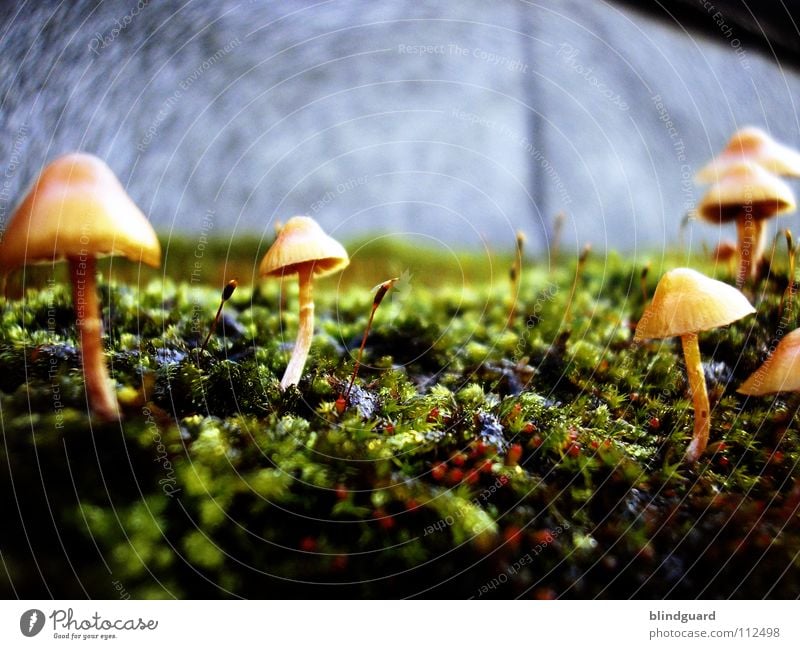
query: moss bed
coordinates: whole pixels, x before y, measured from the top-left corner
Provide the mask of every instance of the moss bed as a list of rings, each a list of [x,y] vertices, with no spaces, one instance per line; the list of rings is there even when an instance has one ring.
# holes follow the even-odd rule
[[[191,276],[190,254],[166,260],[174,281],[155,275],[101,281],[108,357],[124,413],[123,424],[99,424],[87,415],[69,287],[41,273],[19,299],[5,304],[0,331],[0,496],[2,503],[0,594],[6,597],[252,597],[659,598],[796,597],[800,572],[798,397],[744,398],[735,389],[763,360],[768,350],[797,324],[792,314],[778,311],[787,280],[781,259],[756,290],[757,315],[699,337],[712,406],[711,446],[696,465],[681,462],[692,432],[692,413],[677,340],[634,344],[633,328],[646,302],[640,288],[642,263],[592,256],[578,281],[568,310],[576,260],[524,268],[515,318],[509,323],[508,259],[448,259],[440,269],[430,255],[405,248],[360,251],[344,275],[321,282],[317,294],[317,334],[301,385],[281,394],[278,385],[296,329],[295,285],[252,281],[253,258],[240,263],[240,282],[205,353],[196,353],[218,304],[221,278],[233,276],[230,246],[214,267],[206,255],[203,283]],[[345,408],[335,402],[349,378],[372,301],[371,285],[407,271],[378,311],[356,385]],[[649,295],[669,262],[662,258],[647,279]],[[691,266],[725,280],[725,272],[694,259]]]

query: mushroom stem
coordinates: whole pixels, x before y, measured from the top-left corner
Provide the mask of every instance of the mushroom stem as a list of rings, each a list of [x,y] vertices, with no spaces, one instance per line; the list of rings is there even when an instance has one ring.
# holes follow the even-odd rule
[[[754,221],[753,226],[754,230],[753,239],[753,253],[751,259],[751,277],[754,282],[758,279],[767,239],[767,232],[764,220],[759,219]]]
[[[707,446],[710,428],[710,409],[704,373],[699,350],[698,336],[695,332],[681,336],[687,374],[694,407],[694,434],[686,454],[687,459],[691,462],[696,461],[702,454]]]
[[[736,286],[741,287],[745,284],[750,273],[751,255],[752,250],[751,241],[751,230],[753,221],[742,216],[736,220],[737,238],[737,246],[738,268],[736,276]]]
[[[747,281],[748,277],[755,282],[757,278],[759,266],[765,246],[765,240],[766,232],[763,221],[746,215],[739,218],[736,223],[738,244],[739,266],[736,278],[737,286],[743,286]]]
[[[788,228],[784,232],[786,240],[789,263],[787,276],[788,280],[787,285],[781,300],[779,311],[779,315],[783,316],[784,310],[791,314],[793,297],[795,292],[795,258],[797,250],[794,245],[792,233]]]
[[[309,263],[301,265],[298,271],[299,291],[299,329],[292,354],[280,384],[282,390],[298,383],[301,377],[308,355],[313,337],[314,325],[313,278],[313,264]]]
[[[119,407],[116,396],[112,388],[104,357],[101,338],[102,326],[96,283],[96,260],[91,254],[79,257],[69,257],[69,264],[73,293],[73,301],[80,338],[80,345],[87,398],[91,409],[98,417],[106,421],[116,421],[120,419]]]

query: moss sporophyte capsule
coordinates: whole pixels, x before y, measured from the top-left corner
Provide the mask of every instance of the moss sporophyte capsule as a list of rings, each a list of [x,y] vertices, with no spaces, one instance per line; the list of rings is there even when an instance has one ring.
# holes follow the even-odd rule
[[[235,278],[226,283],[226,284],[222,291],[220,303],[212,324],[207,335],[199,349],[200,352],[204,351],[209,341],[219,322],[225,302],[229,300],[238,286],[238,280]]]

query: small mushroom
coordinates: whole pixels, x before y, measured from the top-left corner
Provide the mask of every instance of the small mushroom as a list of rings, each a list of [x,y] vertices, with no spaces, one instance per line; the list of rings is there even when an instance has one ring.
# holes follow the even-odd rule
[[[347,267],[349,263],[348,254],[341,244],[326,234],[312,218],[305,216],[294,216],[281,229],[275,241],[261,261],[259,272],[260,276],[275,276],[280,277],[297,274],[299,286],[299,328],[293,352],[280,384],[282,390],[298,383],[304,368],[313,338],[314,320],[313,279],[335,273]]]
[[[756,311],[742,293],[730,285],[707,277],[696,271],[686,268],[678,268],[664,274],[657,285],[652,301],[643,314],[636,328],[635,340],[648,339],[660,339],[680,336],[695,415],[694,434],[686,454],[687,459],[691,462],[696,461],[703,453],[708,443],[710,424],[710,409],[704,373],[699,350],[698,333],[727,325]]]
[[[736,243],[727,239],[720,242],[711,254],[711,259],[718,264],[727,264],[729,274],[733,275],[734,271],[734,266],[738,252],[738,249]]]
[[[84,153],[71,153],[54,160],[42,172],[12,216],[0,246],[0,271],[3,275],[28,264],[52,262],[66,259],[69,265],[88,403],[98,417],[110,421],[119,420],[119,409],[115,393],[111,386],[103,354],[101,337],[102,327],[96,284],[96,257],[110,255],[123,255],[129,259],[156,267],[160,265],[161,249],[156,235],[147,219],[129,197],[111,169],[100,158]]]
[[[758,164],[769,171],[778,175],[800,177],[800,152],[778,142],[762,129],[756,127],[748,126],[738,131],[733,135],[723,151],[696,174],[695,179],[698,183],[711,183],[719,180],[726,175],[730,167],[742,162],[750,162]]]
[[[724,177],[709,189],[698,205],[697,213],[704,220],[715,223],[724,223],[735,221],[737,228],[737,245],[739,258],[737,282],[743,283],[748,274],[755,279],[764,250],[766,233],[764,225],[767,219],[794,210],[796,201],[793,192],[784,181],[754,163],[744,162],[729,167]]]
[[[795,329],[784,337],[780,341],[768,359],[738,388],[737,392],[750,396],[762,396],[782,392],[795,392],[800,391],[800,329]]]

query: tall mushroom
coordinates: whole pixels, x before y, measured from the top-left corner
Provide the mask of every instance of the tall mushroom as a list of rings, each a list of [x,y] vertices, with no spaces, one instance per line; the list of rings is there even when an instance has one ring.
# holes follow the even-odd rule
[[[119,419],[118,403],[108,375],[102,348],[102,323],[96,285],[96,257],[108,255],[123,255],[129,259],[156,267],[160,265],[160,244],[149,222],[129,197],[111,169],[100,158],[84,153],[71,153],[54,160],[44,169],[12,216],[0,245],[0,271],[3,275],[27,264],[53,262],[66,259],[69,265],[88,403],[93,412],[100,418],[110,421]]]
[[[750,162],[758,164],[769,171],[778,175],[800,177],[800,152],[778,142],[763,130],[757,127],[749,126],[741,129],[733,135],[722,152],[697,172],[695,179],[698,183],[713,183],[722,178],[730,167],[741,162]]]
[[[294,216],[282,227],[275,241],[261,261],[259,272],[260,276],[283,276],[297,274],[299,287],[299,328],[293,352],[280,384],[282,390],[298,383],[302,374],[312,342],[314,325],[313,279],[342,271],[349,263],[348,254],[341,244],[326,234],[312,218],[305,216]]]
[[[707,222],[722,223],[735,221],[737,228],[737,243],[739,258],[737,284],[743,283],[748,274],[755,279],[764,248],[766,233],[764,225],[768,218],[794,210],[796,201],[793,192],[786,183],[757,164],[746,162],[740,162],[728,168],[722,179],[710,188],[698,205],[698,215]]]
[[[800,391],[800,329],[795,329],[784,337],[780,341],[770,356],[737,390],[741,394],[752,396],[762,396],[782,392],[795,392]]]
[[[693,402],[695,420],[693,437],[686,454],[688,460],[692,462],[697,460],[706,448],[710,429],[710,409],[704,373],[699,350],[698,333],[726,325],[755,312],[753,307],[742,293],[732,286],[707,277],[696,271],[686,268],[678,268],[664,274],[657,285],[651,304],[646,308],[636,328],[635,341],[643,339],[660,339],[680,336],[689,384]]]

